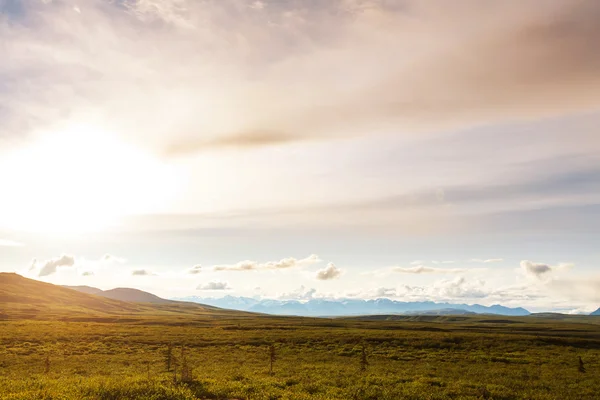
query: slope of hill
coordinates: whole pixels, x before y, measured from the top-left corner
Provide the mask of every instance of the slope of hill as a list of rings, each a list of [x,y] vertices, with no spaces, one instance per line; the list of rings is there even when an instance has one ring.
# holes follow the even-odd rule
[[[15,273],[0,273],[0,309],[4,314],[19,313],[26,315],[34,315],[59,309],[69,312],[102,313],[130,313],[138,310],[137,305],[100,297],[50,284],[25,278]]]
[[[485,306],[475,304],[471,305],[465,304],[437,303],[429,301],[421,302],[404,302],[381,298],[372,300],[352,299],[337,299],[333,300],[321,299],[312,299],[305,302],[290,300],[256,299],[244,297],[226,296],[222,298],[208,298],[190,297],[178,298],[177,300],[189,301],[212,305],[224,308],[278,315],[315,316],[343,316],[389,314],[413,314],[438,312],[443,309],[446,314],[451,310],[459,314],[466,313],[489,314],[512,316],[522,316],[529,315],[529,311],[523,308],[511,308],[499,305]]]
[[[84,293],[91,294],[99,294],[103,292],[102,290],[97,288],[83,285],[79,286],[74,286],[62,285],[62,287],[68,288],[74,290]]]
[[[68,288],[26,278],[14,273],[0,273],[0,318],[55,319],[83,319],[97,320],[109,318],[115,319],[130,318],[138,319],[171,316],[174,323],[179,318],[185,318],[203,316],[242,316],[251,314],[221,309],[206,305],[165,300],[148,293],[131,289],[119,289],[102,292],[103,296],[84,292],[93,292],[95,288],[85,287]],[[117,299],[117,297],[130,299],[130,302]]]
[[[174,300],[168,300],[157,296],[151,293],[131,288],[117,288],[104,291],[100,289],[88,286],[68,286],[64,285],[63,287],[85,293],[92,294],[116,300],[138,303],[169,304],[182,303]]]
[[[595,316],[600,316],[600,308],[598,309],[590,314],[590,315]]]
[[[174,301],[164,299],[150,293],[135,289],[127,288],[117,288],[105,291],[97,294],[104,297],[113,299],[118,300],[130,302],[148,303],[163,304],[174,303]]]

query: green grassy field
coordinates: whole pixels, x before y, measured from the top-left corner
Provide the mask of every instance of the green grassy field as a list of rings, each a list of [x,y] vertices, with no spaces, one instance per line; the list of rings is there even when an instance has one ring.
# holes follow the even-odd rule
[[[207,316],[176,318],[172,316],[141,316],[108,322],[104,318],[72,321],[8,319],[0,322],[0,399],[374,399],[598,399],[600,389],[600,319],[561,321],[531,317],[513,318],[480,316],[464,317],[412,317],[364,321],[357,319],[340,320],[268,317],[246,315],[214,318]],[[193,376],[190,382],[181,382],[181,346]],[[166,355],[170,343],[177,373],[167,370]],[[269,347],[275,344],[276,356],[273,375],[269,374]],[[361,372],[362,345],[366,348],[368,366]],[[578,356],[583,358],[586,373],[578,371]]]

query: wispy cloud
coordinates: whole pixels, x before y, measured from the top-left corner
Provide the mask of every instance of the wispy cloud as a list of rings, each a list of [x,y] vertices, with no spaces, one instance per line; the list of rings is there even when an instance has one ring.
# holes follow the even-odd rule
[[[291,257],[282,259],[278,261],[271,261],[263,263],[248,260],[239,262],[231,265],[217,265],[213,267],[213,271],[241,271],[264,270],[277,270],[286,269],[318,263],[322,261],[317,255],[312,255],[302,259],[298,259]]]
[[[409,274],[451,274],[462,273],[468,270],[467,269],[461,268],[441,268],[431,267],[420,265],[419,266],[403,268],[404,267],[393,267],[392,271],[400,273]]]
[[[198,264],[188,269],[187,272],[188,274],[192,274],[193,275],[198,274],[202,272],[202,266]]]
[[[479,263],[493,263],[502,262],[503,260],[502,258],[484,259],[478,259],[474,258],[476,259],[471,259],[470,262]]]
[[[134,276],[156,276],[156,274],[146,269],[134,269],[136,270],[132,270],[131,275]]]
[[[213,281],[215,282],[210,282],[205,284],[201,284],[197,286],[197,290],[210,291],[214,291],[231,290],[231,288],[227,282]]]

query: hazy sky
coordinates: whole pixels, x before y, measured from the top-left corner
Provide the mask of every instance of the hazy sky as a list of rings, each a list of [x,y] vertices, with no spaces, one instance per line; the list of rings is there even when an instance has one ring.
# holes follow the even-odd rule
[[[600,306],[600,4],[595,0],[548,0],[544,2],[465,0],[446,1],[388,0],[78,0],[0,0],[0,271],[13,271],[52,283],[135,287],[167,297],[192,295],[214,297],[228,294],[276,298],[345,297],[448,301],[523,306],[533,310],[590,311]]]

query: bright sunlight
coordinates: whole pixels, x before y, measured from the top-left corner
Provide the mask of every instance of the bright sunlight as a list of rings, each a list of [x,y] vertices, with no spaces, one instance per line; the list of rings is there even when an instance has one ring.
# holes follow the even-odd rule
[[[119,223],[119,219],[126,215],[155,212],[170,199],[176,190],[177,180],[172,169],[134,146],[123,142],[114,135],[96,128],[85,126],[74,126],[62,132],[43,135],[30,146],[17,149],[0,160],[0,179],[3,183],[3,194],[0,199],[0,227],[40,233],[72,233],[96,231]]]

